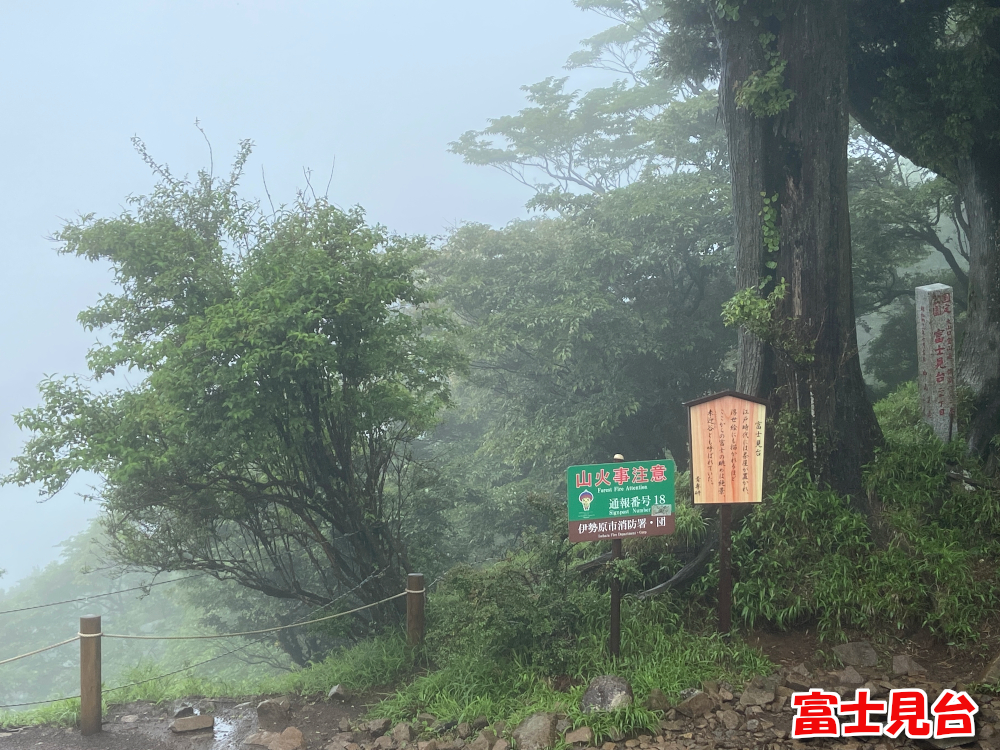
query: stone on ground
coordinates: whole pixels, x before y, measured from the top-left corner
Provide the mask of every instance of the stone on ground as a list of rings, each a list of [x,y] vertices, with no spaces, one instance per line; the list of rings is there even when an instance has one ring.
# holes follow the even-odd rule
[[[834,647],[833,650],[845,665],[857,667],[876,667],[878,659],[877,654],[869,642],[865,641],[859,641],[839,645]]]
[[[270,699],[263,701],[257,706],[258,722],[263,727],[268,726],[272,727],[279,724],[287,724],[291,714],[291,706],[290,702],[287,698],[283,697],[278,699]]]
[[[719,718],[727,730],[736,730],[739,726],[741,722],[740,716],[733,709],[727,709],[719,712]]]
[[[556,741],[555,725],[557,718],[554,713],[538,712],[528,717],[514,730],[513,737],[518,750],[548,750],[553,747]]]
[[[866,681],[855,668],[851,666],[847,666],[843,671],[836,673],[836,675],[841,685],[861,685]]]
[[[773,702],[775,698],[774,688],[762,687],[749,683],[743,690],[740,700],[741,706],[761,706]]]
[[[391,728],[391,720],[386,718],[381,719],[376,719],[371,721],[366,725],[366,729],[373,738],[384,735]]]
[[[287,727],[276,737],[272,739],[267,746],[268,750],[302,750],[305,746],[305,742],[303,734],[297,727]]]
[[[472,736],[473,730],[471,724],[467,722],[460,722],[457,727],[457,736],[461,739],[467,739]]]
[[[491,750],[496,742],[497,738],[493,731],[487,728],[480,731],[476,738],[468,747],[472,750]]]
[[[348,701],[352,696],[350,690],[340,683],[331,688],[327,695],[327,699],[336,699],[342,701]]]
[[[392,729],[392,738],[395,742],[400,743],[409,742],[413,740],[414,736],[414,732],[412,727],[409,723],[401,722]]]
[[[574,730],[569,731],[564,737],[566,744],[581,744],[590,745],[593,741],[593,732],[591,728],[586,726],[582,726]]]
[[[175,719],[170,726],[170,730],[175,733],[180,733],[208,729],[214,727],[214,715],[201,714],[201,715],[188,716]]]
[[[691,718],[699,717],[710,711],[714,708],[715,703],[710,695],[702,691],[696,691],[676,707],[678,712]]]
[[[354,741],[354,735],[350,732],[341,732],[333,737],[328,744],[324,746],[324,750],[345,750],[346,747]]]
[[[590,713],[594,711],[610,711],[631,705],[633,698],[633,689],[626,679],[613,675],[603,675],[593,679],[589,685],[581,701],[580,708],[585,713]]]
[[[893,673],[896,675],[913,675],[925,673],[926,669],[915,661],[910,655],[895,655],[893,658]]]
[[[245,739],[243,744],[252,747],[268,747],[271,741],[279,737],[280,733],[271,731],[258,731]],[[334,743],[330,743],[325,750],[340,750],[340,746]]]
[[[658,688],[653,688],[643,705],[647,710],[654,711],[658,711],[667,712],[671,707],[670,702],[666,695]]]

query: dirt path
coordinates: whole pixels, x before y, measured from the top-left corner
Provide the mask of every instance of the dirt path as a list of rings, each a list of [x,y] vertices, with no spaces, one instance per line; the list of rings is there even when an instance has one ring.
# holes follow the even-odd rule
[[[956,652],[925,635],[879,647],[877,667],[858,666],[850,676],[822,654],[832,649],[807,633],[787,634],[754,633],[748,640],[781,667],[778,674],[743,685],[706,684],[697,709],[689,712],[683,704],[667,709],[656,733],[604,743],[599,750],[737,750],[744,747],[771,750],[884,750],[925,747],[905,739],[873,738],[797,741],[788,737],[793,714],[788,700],[793,691],[819,687],[852,696],[856,687],[868,687],[875,699],[885,700],[890,688],[921,687],[933,701],[944,687],[962,690],[974,681],[985,664],[984,654],[997,645],[992,633],[986,634],[981,653]],[[351,702],[293,700],[288,716],[262,727],[256,709],[261,697],[250,700],[194,700],[160,705],[138,703],[116,706],[109,711],[101,735],[83,738],[77,728],[31,727],[0,733],[0,750],[263,750],[260,746],[248,746],[245,741],[260,729],[281,731],[287,724],[301,730],[307,750],[508,750],[502,739],[498,744],[488,728],[483,732],[460,726],[434,735],[424,731],[417,741],[402,742],[408,731],[393,733],[390,727],[372,731],[358,723],[372,701],[358,700]],[[976,717],[980,738],[966,747],[1000,750],[1000,698],[972,693],[981,710]],[[197,713],[215,715],[215,729],[174,735],[169,728],[176,711],[187,704]],[[928,670],[923,674],[893,675],[892,656],[907,653]],[[598,750],[584,740],[576,750]],[[563,717],[558,731],[565,731],[567,723]]]
[[[256,708],[263,696],[250,700],[237,701],[229,699],[176,701],[157,706],[143,702],[113,706],[106,717],[99,735],[84,738],[78,729],[46,726],[27,727],[13,731],[0,731],[0,750],[174,750],[235,750],[246,747],[243,742],[260,729]],[[368,709],[364,702],[346,703],[299,700],[292,703],[289,723],[300,728],[309,748],[321,748],[345,726],[355,723]],[[214,714],[215,729],[175,734],[169,728],[176,712],[184,706],[190,706],[199,714]],[[268,726],[264,729],[281,729],[285,727]]]

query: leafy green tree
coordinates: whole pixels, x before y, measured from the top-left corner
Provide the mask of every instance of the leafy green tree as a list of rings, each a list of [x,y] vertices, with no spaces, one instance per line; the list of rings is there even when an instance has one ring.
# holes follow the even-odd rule
[[[967,327],[959,362],[959,378],[974,394],[974,410],[967,438],[970,451],[985,456],[991,452],[991,443],[1000,430],[1000,237],[1000,151],[998,144],[1000,107],[1000,7],[995,0],[924,0],[902,4],[887,0],[857,3],[851,26],[851,104],[854,115],[871,133],[916,163],[946,177],[956,185],[962,204],[954,213],[968,237],[969,262]]]
[[[40,483],[43,495],[57,492],[76,471],[93,471],[104,477],[100,494],[115,554],[126,563],[155,571],[196,570],[239,583],[267,595],[317,608],[349,592],[351,601],[374,602],[399,591],[407,565],[404,520],[412,492],[413,444],[449,401],[448,378],[463,362],[447,331],[447,320],[416,270],[426,251],[424,239],[402,237],[366,223],[361,209],[341,210],[321,199],[305,200],[267,216],[237,196],[236,186],[251,146],[244,143],[231,175],[222,181],[203,171],[190,184],[151,162],[161,178],[152,195],[130,199],[131,209],[109,220],[86,216],[61,230],[62,251],[112,265],[119,290],[79,316],[86,328],[105,330],[108,340],[92,349],[88,362],[95,381],[120,369],[137,372],[141,380],[132,387],[107,390],[75,378],[49,378],[42,383],[43,404],[17,415],[17,424],[33,433],[6,482]],[[367,618],[386,621],[389,609]]]
[[[473,224],[460,229],[449,240],[436,266],[444,276],[447,299],[467,324],[473,362],[472,379],[496,398],[494,419],[485,439],[488,453],[505,458],[516,466],[560,467],[621,452],[638,457],[671,451],[684,460],[687,436],[681,402],[716,387],[729,376],[720,365],[734,343],[717,312],[731,291],[728,208],[723,189],[704,194],[700,175],[682,174],[660,181],[644,180],[583,205],[578,201],[574,217],[517,222],[499,231]]]
[[[808,464],[817,478],[862,502],[861,467],[872,459],[881,435],[862,378],[855,327],[848,193],[848,2],[836,0],[819,4],[779,0],[705,2],[672,0],[666,4],[668,32],[661,47],[664,66],[675,77],[718,78],[721,112],[727,131],[734,211],[737,286],[742,292],[730,318],[749,323],[750,298],[760,291],[770,299],[769,324],[741,329],[736,388],[771,400],[774,411],[796,412],[809,440]]]

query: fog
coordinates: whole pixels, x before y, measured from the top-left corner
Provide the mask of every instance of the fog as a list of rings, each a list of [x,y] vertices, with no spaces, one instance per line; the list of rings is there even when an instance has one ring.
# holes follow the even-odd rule
[[[5,354],[0,391],[0,460],[5,472],[25,439],[10,415],[38,403],[37,385],[44,375],[85,373],[85,353],[95,338],[75,321],[76,314],[112,288],[106,269],[57,254],[50,236],[77,213],[116,214],[127,196],[150,190],[154,179],[129,142],[138,135],[154,157],[182,175],[213,165],[224,172],[242,137],[257,144],[244,181],[245,193],[264,198],[262,175],[275,202],[288,202],[305,183],[304,168],[313,170],[311,181],[324,187],[333,167],[329,198],[341,206],[361,204],[373,220],[400,232],[437,235],[466,220],[502,224],[522,214],[529,190],[493,170],[470,167],[446,147],[463,132],[523,106],[522,86],[558,72],[580,40],[608,26],[600,16],[581,12],[567,0],[515,0],[500,7],[462,1],[355,3],[200,0],[191,2],[5,4],[0,12],[0,60],[6,73],[0,81],[2,164],[0,171],[0,248],[4,267],[2,349]],[[58,542],[83,529],[99,508],[78,498],[89,482],[81,479],[55,498],[40,504],[36,487],[0,487],[2,585],[7,586],[56,557]],[[581,87],[608,77],[585,71],[572,74]],[[197,119],[210,141],[212,154],[194,123]]]

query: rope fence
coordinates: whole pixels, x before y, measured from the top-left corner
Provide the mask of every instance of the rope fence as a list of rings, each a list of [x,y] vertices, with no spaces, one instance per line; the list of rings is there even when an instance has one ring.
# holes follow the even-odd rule
[[[42,653],[79,640],[81,645],[80,671],[81,677],[80,695],[14,704],[0,705],[0,710],[53,703],[80,698],[80,724],[84,736],[101,732],[101,704],[102,692],[109,693],[148,683],[181,673],[248,648],[267,639],[267,635],[228,651],[197,663],[162,675],[104,690],[101,684],[101,639],[106,638],[137,640],[199,640],[253,636],[316,624],[353,614],[405,597],[407,598],[406,620],[407,642],[412,648],[424,643],[424,608],[426,592],[423,574],[408,574],[406,587],[402,592],[375,602],[334,614],[290,624],[256,630],[217,634],[176,636],[156,636],[103,633],[100,615],[81,617],[79,632],[69,639],[23,654],[0,661],[2,665]],[[347,596],[384,571],[373,574],[349,591],[320,608],[328,607]],[[87,598],[66,601],[81,601]]]
[[[119,590],[59,601],[41,604],[0,611],[0,615],[4,615],[45,608],[71,603],[86,602],[95,599],[107,597],[138,590],[147,590],[153,587],[172,583],[198,577],[204,577],[205,573],[193,575],[131,587]]]

